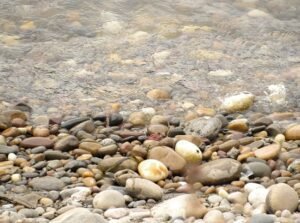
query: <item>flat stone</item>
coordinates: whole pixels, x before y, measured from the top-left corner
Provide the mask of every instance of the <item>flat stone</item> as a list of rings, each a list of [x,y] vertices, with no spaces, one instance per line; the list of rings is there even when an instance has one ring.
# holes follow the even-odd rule
[[[69,159],[71,156],[65,153],[63,153],[59,151],[47,150],[49,151],[45,151],[44,153],[46,161],[47,160],[54,160]]]
[[[289,210],[292,213],[297,209],[299,197],[297,193],[293,188],[288,185],[284,183],[281,183],[273,185],[269,188],[269,192],[266,199],[266,205],[267,209],[270,213],[274,213],[277,211]]]
[[[16,153],[19,151],[17,147],[13,146],[10,146],[0,145],[0,154],[3,154]]]
[[[159,146],[151,149],[150,150],[148,153],[148,159],[153,159],[158,160],[165,164],[174,174],[182,173],[186,164],[186,162],[184,158],[182,157],[171,148],[166,146]]]
[[[50,221],[50,223],[85,223],[83,222],[90,223],[107,223],[107,222],[101,215],[90,212],[88,209],[79,207],[78,208],[74,208],[62,214]]]
[[[188,218],[190,217],[201,218],[206,214],[207,210],[207,209],[202,203],[199,198],[193,194],[186,194],[184,195],[180,195],[176,197],[166,200],[154,206],[151,210],[153,217],[161,222],[167,221],[171,218]]]
[[[277,144],[272,144],[261,148],[254,151],[254,154],[257,158],[265,160],[273,159],[277,157],[279,157],[278,156],[280,152],[280,146]]]
[[[59,191],[63,189],[65,185],[63,181],[54,177],[48,176],[45,177],[35,178],[30,181],[29,184],[33,189],[34,190],[43,190],[48,191],[55,190]]]
[[[60,139],[55,143],[54,148],[56,150],[64,151],[68,151],[78,147],[79,143],[79,141],[76,137],[72,135],[67,135],[69,136],[66,136]]]
[[[54,143],[51,139],[42,137],[30,137],[23,140],[20,145],[25,148],[31,148],[41,146],[43,146],[47,148],[52,148],[54,144]]]
[[[81,118],[76,118],[65,121],[62,122],[61,127],[62,128],[70,129],[75,126],[85,121],[89,120],[89,118],[87,117],[79,117]]]
[[[126,181],[126,186],[125,188],[128,193],[134,197],[135,197],[139,199],[152,199],[159,200],[161,199],[163,195],[163,191],[160,186],[159,186],[151,181],[146,179],[136,178],[131,178]]]
[[[96,142],[82,142],[81,144],[80,142],[79,148],[87,151],[93,154],[93,155],[97,155],[100,148],[102,147],[100,143]]]
[[[126,208],[111,208],[107,210],[104,213],[104,215],[106,218],[119,219],[123,217],[128,215],[129,214],[129,210]]]
[[[197,167],[193,173],[193,174],[188,176],[188,180],[190,179],[197,182],[198,181],[205,185],[215,185],[228,183],[239,178],[242,168],[241,163],[233,159],[227,158],[223,159],[220,159],[208,162]]]
[[[108,170],[114,173],[120,170],[129,169],[135,171],[137,170],[137,167],[138,165],[136,161],[128,158],[129,157],[109,157],[111,158],[106,158],[100,161],[98,165],[98,167],[101,171],[105,172]]]
[[[233,148],[233,147],[238,148],[239,148],[239,146],[240,142],[237,140],[231,139],[233,140],[229,140],[223,143],[218,146],[219,147],[219,151],[220,150],[227,152]]]

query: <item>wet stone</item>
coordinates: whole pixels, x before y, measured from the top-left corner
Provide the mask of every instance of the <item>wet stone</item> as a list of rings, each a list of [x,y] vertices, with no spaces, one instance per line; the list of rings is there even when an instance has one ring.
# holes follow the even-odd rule
[[[61,127],[62,128],[70,129],[75,126],[83,122],[88,120],[90,118],[84,117],[80,117],[82,118],[76,118],[72,119],[62,122]]]

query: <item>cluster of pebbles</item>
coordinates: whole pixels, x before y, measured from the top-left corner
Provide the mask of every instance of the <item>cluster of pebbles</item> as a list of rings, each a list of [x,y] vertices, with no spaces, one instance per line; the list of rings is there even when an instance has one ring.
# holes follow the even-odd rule
[[[26,112],[18,110],[3,111],[0,116],[0,223],[65,223],[144,222],[153,223],[157,222],[234,223],[269,223],[273,222],[300,223],[300,127],[298,113],[276,113],[269,115],[254,113],[247,115],[239,113],[222,113],[185,120],[180,118],[157,114],[153,108],[145,108],[140,111],[129,113],[102,113],[89,117],[56,117],[40,116],[33,118]]]

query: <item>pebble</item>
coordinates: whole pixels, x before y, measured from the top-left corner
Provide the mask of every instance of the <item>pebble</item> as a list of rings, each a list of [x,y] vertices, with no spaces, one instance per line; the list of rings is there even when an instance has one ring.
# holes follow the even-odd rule
[[[151,181],[146,179],[136,178],[129,178],[131,179],[127,179],[125,188],[128,193],[134,197],[138,198],[139,199],[150,199],[159,200],[162,198],[163,194],[163,190],[156,184]]]
[[[257,214],[253,215],[250,219],[250,222],[248,223],[274,223],[276,218],[274,216],[265,214]]]
[[[117,208],[124,207],[126,206],[125,201],[125,199],[121,193],[117,191],[113,190],[106,190],[99,193],[95,196],[93,200],[93,204],[94,208],[103,209],[101,210],[106,210],[110,208]]]
[[[21,146],[25,148],[32,148],[40,146],[43,146],[47,148],[52,148],[54,144],[54,142],[48,138],[40,137],[30,137],[25,139],[21,142]]]
[[[200,149],[194,144],[186,140],[180,140],[176,143],[175,150],[175,151],[185,159],[187,163],[201,163],[202,159],[202,153]]]
[[[145,126],[147,122],[147,115],[146,117],[145,113],[141,112],[133,112],[133,114],[132,112],[128,118],[128,122],[132,124],[134,126]]]
[[[288,128],[285,132],[285,136],[287,140],[300,140],[300,124],[295,124],[297,125],[294,125]]]
[[[260,159],[267,160],[273,159],[277,157],[279,155],[280,151],[280,146],[277,144],[273,144],[266,146],[262,148],[255,150],[254,153],[255,156]]]
[[[147,93],[147,97],[152,100],[167,100],[171,98],[170,92],[164,89],[153,89],[151,90]]]
[[[71,135],[68,135],[60,139],[55,143],[54,148],[56,150],[65,151],[69,151],[75,148],[79,145],[79,141],[75,136]]]
[[[183,172],[186,164],[186,160],[171,148],[166,146],[158,146],[149,150],[148,155],[148,159],[153,159],[158,160],[167,166],[174,174],[178,174]]]
[[[248,120],[246,119],[237,119],[230,121],[227,127],[228,129],[241,132],[247,132],[249,128],[248,124]]]
[[[221,108],[225,110],[227,112],[232,113],[249,109],[252,105],[254,101],[254,95],[250,93],[241,93],[236,95],[235,95],[225,98],[222,103]]]
[[[205,215],[203,219],[205,223],[225,223],[225,220],[221,211],[217,210],[211,210],[209,211],[208,211]]]
[[[126,208],[111,208],[107,210],[104,213],[104,215],[106,218],[119,219],[128,215],[129,214],[129,210]]]
[[[163,179],[167,178],[168,174],[168,170],[166,166],[161,162],[157,160],[152,159],[148,159],[141,162],[138,166],[138,171],[141,176],[146,179],[156,182]]]
[[[242,168],[241,163],[233,159],[227,158],[225,159],[221,159],[208,162],[197,167],[196,172],[191,176],[187,176],[190,178],[194,178],[191,180],[195,181],[198,181],[205,185],[213,185],[222,184],[230,182],[239,178]]]
[[[47,176],[45,177],[35,178],[30,181],[29,184],[33,189],[34,190],[43,190],[48,191],[55,190],[59,191],[63,189],[65,185],[62,180],[58,179],[54,177]]]
[[[293,212],[297,209],[299,197],[297,193],[293,188],[288,185],[283,183],[273,185],[269,188],[269,192],[266,199],[266,205],[267,209],[270,213],[274,213],[277,211],[290,210],[288,211]]]

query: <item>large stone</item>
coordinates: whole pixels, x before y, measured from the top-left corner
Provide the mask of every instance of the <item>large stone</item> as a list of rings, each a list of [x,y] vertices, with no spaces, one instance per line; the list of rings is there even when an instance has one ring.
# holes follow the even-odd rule
[[[266,205],[267,209],[270,213],[274,213],[277,211],[290,210],[288,211],[293,212],[297,209],[299,197],[297,193],[293,188],[288,185],[283,183],[273,185],[269,188],[269,192],[266,199]]]
[[[294,125],[287,129],[285,133],[285,136],[287,140],[300,140],[300,124],[296,124],[298,125]]]
[[[138,165],[138,171],[141,176],[146,179],[156,182],[160,180],[167,178],[168,174],[168,170],[166,166],[161,162],[157,160],[152,159],[148,159],[143,161]]]
[[[191,181],[197,182],[198,181],[205,185],[212,185],[223,184],[228,183],[239,178],[242,168],[241,163],[233,159],[226,158],[224,159],[220,159],[208,162],[199,166],[193,171],[189,174],[187,179]]]
[[[131,178],[126,181],[126,188],[125,188],[128,193],[134,197],[135,197],[139,199],[152,199],[159,200],[162,198],[163,194],[163,190],[156,184],[151,181],[146,179],[136,178]]]
[[[76,137],[72,135],[67,135],[69,136],[66,136],[60,139],[55,143],[54,148],[56,150],[64,151],[68,151],[73,149],[77,147],[78,147],[79,141]]]
[[[104,210],[111,208],[125,207],[126,206],[125,201],[125,199],[121,193],[115,190],[106,190],[99,193],[95,196],[93,200],[93,204],[94,208],[96,208]]]
[[[235,95],[225,98],[223,102],[222,103],[221,108],[228,112],[235,112],[247,110],[250,106],[252,106],[254,99],[254,95],[250,93],[242,93]]]
[[[79,207],[78,208],[74,208],[62,214],[50,221],[50,223],[85,223],[83,222],[90,223],[107,223],[107,222],[101,215],[90,212],[88,209]]]
[[[207,210],[207,208],[205,207],[197,196],[193,194],[184,194],[186,195],[181,195],[174,198],[172,198],[154,206],[151,210],[152,216],[160,221],[158,222],[164,222],[170,219],[171,218],[181,218],[179,217],[186,218],[193,217],[197,218],[201,218],[206,214]]]
[[[148,153],[148,158],[158,160],[165,164],[174,174],[182,173],[186,164],[186,162],[184,158],[183,158],[171,148],[170,148],[166,146],[159,146],[151,149]]]
[[[21,146],[25,148],[31,148],[39,146],[45,146],[47,148],[52,148],[54,144],[54,143],[51,139],[43,137],[30,137],[25,139],[21,142]]]
[[[220,119],[216,118],[209,118],[209,119],[201,117],[201,118],[194,119],[188,122],[185,126],[184,130],[187,134],[196,135],[203,136],[201,137],[214,138],[218,134],[222,126],[222,123]]]
[[[54,177],[48,176],[45,177],[35,178],[30,181],[29,184],[34,190],[42,190],[49,191],[54,190],[59,191],[63,189],[65,185],[63,181]]]
[[[279,155],[280,151],[280,146],[277,144],[272,144],[267,146],[266,146],[262,148],[255,150],[254,153],[255,156],[260,159],[267,160],[276,158]]]
[[[181,140],[177,142],[175,147],[175,151],[186,160],[187,163],[201,163],[202,159],[202,153],[198,146],[186,140]]]

